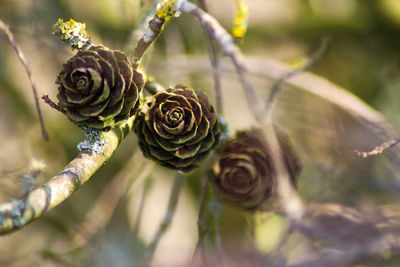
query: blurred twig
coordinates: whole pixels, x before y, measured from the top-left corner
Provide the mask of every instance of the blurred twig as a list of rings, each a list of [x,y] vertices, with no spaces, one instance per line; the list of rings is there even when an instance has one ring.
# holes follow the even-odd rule
[[[306,60],[305,64],[299,68],[292,70],[288,72],[277,80],[274,84],[269,94],[266,105],[265,110],[266,116],[268,116],[268,113],[272,110],[272,106],[275,101],[280,90],[286,81],[291,78],[306,71],[311,67],[318,61],[327,53],[330,43],[330,39],[326,37],[321,40],[320,45],[316,51],[310,56]]]
[[[35,80],[34,80],[32,72],[24,55],[22,51],[18,45],[13,34],[9,28],[10,27],[6,24],[0,19],[0,30],[4,32],[6,35],[9,41],[16,52],[17,55],[23,65],[30,80],[34,98],[35,102],[36,109],[40,123],[42,135],[44,140],[47,141],[49,140],[48,134],[46,130],[45,125],[41,111],[39,103],[39,99],[37,91],[36,84]]]
[[[117,205],[121,198],[128,182],[132,184],[142,175],[148,175],[150,170],[154,165],[150,162],[144,159],[140,151],[135,150],[132,155],[129,161],[127,161],[110,184],[109,184],[98,198],[95,204],[86,215],[82,223],[75,226],[72,231],[74,233],[73,240],[76,247],[80,247],[86,244],[89,239],[97,232],[105,227],[111,218]]]
[[[195,261],[197,257],[197,254],[200,253],[201,257],[201,264],[207,265],[206,257],[204,249],[204,239],[207,232],[206,226],[205,217],[207,206],[207,198],[206,198],[208,186],[207,176],[205,174],[203,177],[199,199],[199,210],[197,222],[198,230],[198,239],[192,258],[192,266]]]
[[[142,216],[145,204],[146,198],[152,183],[151,179],[147,178],[149,179],[146,179],[142,189],[142,192],[139,204],[139,206],[135,221],[134,225],[132,229],[132,232],[134,236],[137,236],[138,232],[139,232]]]
[[[209,56],[212,67],[213,76],[214,84],[214,88],[216,100],[216,109],[218,114],[222,114],[223,110],[223,100],[221,84],[220,71],[219,57],[217,53],[217,49],[215,40],[212,35],[208,29],[204,29],[207,35],[209,46]],[[205,0],[198,0],[199,4],[201,8],[207,12],[208,12],[208,9]]]
[[[183,185],[184,177],[183,173],[178,172],[175,177],[173,186],[171,192],[166,213],[163,219],[157,232],[152,240],[148,246],[145,253],[144,259],[142,265],[147,266],[150,264],[156,249],[163,236],[169,227],[170,225],[176,209],[179,198],[180,192]]]
[[[9,201],[4,203],[0,203],[0,235],[14,231],[23,227],[58,205],[66,199],[73,193],[83,184],[90,179],[93,174],[101,167],[106,160],[110,158],[120,143],[126,136],[132,128],[134,118],[133,117],[119,127],[103,134],[103,137],[106,142],[102,149],[103,153],[99,154],[91,151],[83,151],[64,168],[65,169],[52,178],[49,182],[38,188],[29,192],[27,195],[22,198]]]

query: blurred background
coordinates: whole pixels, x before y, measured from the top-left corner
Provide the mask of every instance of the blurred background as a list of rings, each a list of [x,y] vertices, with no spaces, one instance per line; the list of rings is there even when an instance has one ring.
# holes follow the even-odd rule
[[[400,95],[400,2],[395,0],[246,0],[250,13],[248,31],[241,45],[254,83],[262,96],[266,96],[275,79],[318,49],[323,38],[329,37],[331,41],[327,54],[310,68],[310,72],[315,74],[292,80],[283,88],[274,111],[274,122],[291,136],[304,165],[298,188],[300,196],[307,202],[333,202],[369,210],[379,205],[397,205],[400,182],[398,151],[394,149],[377,158],[359,159],[350,156],[351,149],[369,150],[400,133],[400,107],[398,99]],[[15,233],[0,237],[0,266],[132,266],[140,261],[146,246],[153,236],[165,212],[174,173],[154,165],[142,157],[135,136],[131,134],[108,162],[73,196],[58,207],[30,225]],[[29,80],[24,69],[4,34],[0,32],[0,137],[2,144],[0,151],[0,201],[6,201],[21,195],[26,181],[23,176],[36,164],[45,165],[35,184],[41,185],[58,172],[78,153],[76,146],[84,137],[81,131],[67,120],[63,115],[40,103],[50,138],[48,143],[42,139]],[[32,69],[40,95],[47,94],[55,100],[57,89],[55,82],[60,66],[75,53],[51,35],[53,24],[60,18],[85,22],[93,42],[103,44],[111,48],[129,51],[131,34],[146,14],[153,1],[123,0],[0,0],[0,18],[10,26]],[[144,62],[147,73],[166,86],[184,82],[214,97],[206,34],[192,16],[184,15],[168,22]],[[155,254],[154,266],[180,266],[190,261],[197,239],[198,199],[205,167],[201,167],[187,175],[172,225],[162,240]],[[222,204],[220,219],[222,243],[228,253],[238,251],[249,256],[254,250],[267,254],[276,246],[287,224],[286,219],[271,213],[247,214]],[[220,50],[221,58],[224,116],[229,125],[230,134],[255,125],[235,72]],[[226,29],[231,30],[235,11],[235,0],[206,1],[210,12]],[[214,229],[210,229],[206,242],[207,253],[214,255]],[[336,94],[342,87],[356,97],[342,100]],[[220,205],[209,196],[210,211]]]

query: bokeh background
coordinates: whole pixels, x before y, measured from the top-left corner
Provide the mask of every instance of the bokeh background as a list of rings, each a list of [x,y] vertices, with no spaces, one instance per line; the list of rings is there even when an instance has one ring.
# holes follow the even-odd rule
[[[308,90],[319,86],[319,77],[307,76],[308,87],[302,89],[292,84],[284,87],[277,104],[274,122],[290,134],[303,161],[304,169],[299,182],[299,193],[304,200],[310,202],[332,202],[368,209],[381,205],[395,205],[398,201],[399,178],[396,149],[380,157],[364,160],[351,158],[349,151],[353,148],[368,150],[400,131],[399,106],[400,88],[400,2],[395,0],[246,0],[250,10],[248,30],[241,47],[253,76],[253,80],[261,95],[266,96],[273,83],[273,77],[286,70],[279,62],[295,67],[307,56],[317,50],[324,36],[332,40],[326,55],[311,67],[309,71],[333,83],[316,88],[327,94],[325,98],[311,94]],[[32,224],[17,232],[0,238],[0,266],[132,266],[140,261],[145,247],[154,234],[165,212],[174,173],[153,165],[141,156],[135,135],[131,134],[95,176],[67,201]],[[46,142],[42,140],[29,81],[25,71],[4,34],[0,33],[0,183],[0,202],[20,196],[26,181],[24,176],[38,161],[46,166],[37,178],[36,185],[40,185],[63,168],[78,152],[76,146],[84,137],[80,130],[69,122],[64,116],[41,103],[50,141]],[[129,50],[131,33],[144,17],[152,1],[122,0],[0,0],[0,18],[10,26],[32,69],[40,94],[47,94],[54,100],[57,92],[55,81],[61,64],[75,53],[51,35],[53,24],[60,18],[85,22],[94,43],[101,43],[114,49]],[[188,15],[169,21],[145,60],[146,72],[167,86],[182,82],[189,83],[213,97],[212,78],[208,58],[207,38],[196,20]],[[222,204],[220,220],[222,242],[226,250],[245,254],[255,250],[266,254],[275,247],[287,223],[283,217],[271,213],[247,214]],[[204,167],[187,175],[175,218],[155,254],[154,266],[182,266],[190,260],[197,238],[197,226],[198,200]],[[250,128],[254,122],[236,76],[221,51],[224,106],[223,116],[227,120],[232,136],[236,130]],[[360,120],[358,114],[330,102],[329,95],[338,88],[334,84],[359,97],[346,104],[357,106],[362,100],[379,113],[368,110],[376,118],[384,118],[385,124]],[[231,0],[207,1],[210,14],[217,18],[226,29],[230,30],[235,12],[235,1]],[[213,227],[206,238],[207,252],[213,256],[215,248]],[[213,211],[219,204],[210,197],[209,208]],[[143,202],[143,216],[137,218]]]

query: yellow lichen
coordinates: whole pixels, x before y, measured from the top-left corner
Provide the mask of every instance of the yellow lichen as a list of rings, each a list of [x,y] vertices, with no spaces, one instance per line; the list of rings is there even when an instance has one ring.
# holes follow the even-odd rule
[[[248,22],[249,14],[249,9],[247,4],[242,0],[237,0],[236,3],[236,13],[234,18],[233,23],[232,35],[236,38],[243,38],[247,31]]]
[[[179,14],[176,9],[177,0],[165,0],[157,6],[156,12],[158,17],[167,21],[173,17],[178,17],[179,15]]]
[[[89,35],[86,29],[86,23],[79,23],[72,19],[66,22],[63,21],[63,19],[58,19],[57,23],[53,27],[53,34],[72,47],[80,49],[84,47],[88,44],[89,40]]]

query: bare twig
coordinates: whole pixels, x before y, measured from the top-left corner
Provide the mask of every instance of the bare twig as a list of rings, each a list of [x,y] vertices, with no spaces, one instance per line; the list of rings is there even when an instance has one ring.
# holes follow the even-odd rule
[[[147,248],[145,254],[143,262],[143,266],[149,265],[152,259],[156,249],[161,239],[169,227],[170,225],[176,209],[179,198],[180,193],[183,183],[184,179],[184,175],[182,173],[178,172],[175,177],[169,200],[168,207],[165,215],[163,219],[157,232]]]
[[[199,210],[197,223],[198,229],[198,239],[192,258],[192,266],[195,261],[197,257],[198,253],[201,253],[201,260],[202,260],[201,264],[207,265],[205,252],[204,249],[204,239],[207,231],[205,221],[205,213],[207,206],[207,197],[206,199],[207,191],[208,187],[207,186],[208,183],[206,174],[203,177],[200,194],[199,199]]]
[[[386,142],[385,142],[378,146],[373,149],[373,150],[365,152],[360,151],[356,150],[353,150],[354,155],[359,157],[366,158],[372,156],[378,155],[383,153],[386,149],[393,147],[400,143],[400,137],[397,138]]]
[[[35,80],[34,80],[32,72],[24,55],[22,51],[16,42],[15,38],[13,34],[9,28],[7,24],[5,24],[0,18],[0,30],[2,30],[7,36],[9,41],[16,52],[18,57],[23,65],[30,80],[34,98],[35,102],[36,109],[40,123],[42,135],[44,140],[47,141],[49,140],[48,134],[46,130],[45,125],[41,111],[39,103],[39,99],[37,91],[36,84]]]
[[[41,97],[45,102],[45,103],[49,105],[52,108],[60,112],[65,114],[67,112],[58,105],[50,99],[48,95],[44,95]]]
[[[139,208],[137,213],[134,225],[132,229],[132,232],[134,236],[137,236],[138,233],[140,228],[140,225],[145,204],[146,198],[147,195],[151,186],[151,179],[147,178],[143,186],[142,192],[139,204]]]
[[[210,31],[207,30],[209,29],[205,29],[206,32],[209,45],[209,56],[212,67],[213,78],[214,84],[214,88],[216,100],[216,109],[218,114],[222,114],[223,110],[223,105],[222,98],[223,100],[221,84],[220,71],[219,57],[217,53],[217,49],[215,40],[212,35]],[[205,0],[199,0],[199,4],[201,8],[207,12],[208,10]]]
[[[29,192],[27,195],[22,198],[16,199],[0,204],[0,235],[8,233],[19,229],[30,223],[58,205],[70,196],[83,184],[90,179],[95,172],[101,167],[106,160],[110,158],[120,143],[126,136],[132,128],[134,118],[133,117],[119,127],[103,134],[103,137],[106,142],[102,149],[103,153],[99,154],[91,151],[83,151],[74,159],[58,174],[52,178],[49,182],[38,188]]]
[[[268,113],[272,110],[272,106],[276,99],[279,92],[282,87],[286,82],[288,80],[293,77],[306,71],[324,56],[328,50],[330,42],[330,38],[323,38],[320,45],[316,51],[308,58],[306,63],[301,67],[297,69],[292,70],[288,72],[278,79],[274,84],[269,94],[268,100],[266,101],[265,113],[268,117]]]

